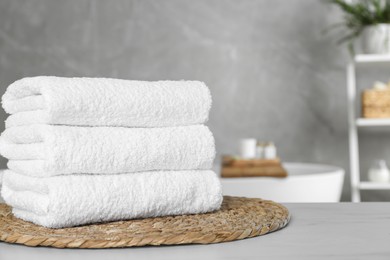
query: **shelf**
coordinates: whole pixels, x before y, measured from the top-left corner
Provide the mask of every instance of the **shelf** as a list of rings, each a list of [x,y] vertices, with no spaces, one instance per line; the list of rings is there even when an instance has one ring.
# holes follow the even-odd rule
[[[390,134],[390,118],[388,119],[372,119],[362,118],[358,118],[356,121],[356,125],[361,129],[366,131],[379,132],[389,132]]]
[[[358,54],[360,55],[356,55],[354,59],[356,63],[390,63],[390,55],[374,55]]]
[[[390,118],[378,119],[356,118],[356,114],[359,114],[356,108],[358,107],[356,102],[361,100],[357,97],[358,90],[356,83],[357,79],[356,74],[359,70],[357,69],[358,65],[362,67],[369,65],[376,65],[377,67],[390,65],[390,55],[367,55],[361,54],[354,57],[352,62],[348,63],[346,68],[347,76],[347,87],[349,126],[349,143],[350,165],[352,200],[354,202],[361,202],[360,190],[390,190],[390,183],[359,182],[360,176],[359,137],[362,132],[367,132],[371,135],[375,133],[386,135],[386,134],[390,134]]]
[[[390,191],[390,183],[371,182],[360,182],[359,188],[362,190],[385,190],[389,189]]]

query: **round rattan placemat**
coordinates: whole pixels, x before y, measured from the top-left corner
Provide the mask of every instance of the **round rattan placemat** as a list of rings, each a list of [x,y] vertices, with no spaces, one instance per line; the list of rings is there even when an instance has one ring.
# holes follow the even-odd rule
[[[0,204],[0,240],[10,243],[23,244],[29,246],[46,246],[62,248],[107,248],[155,245],[194,244],[209,244],[242,239],[261,235],[278,230],[286,226],[290,218],[288,210],[283,206],[275,202],[258,199],[225,196],[221,209],[215,212],[206,214],[174,216],[121,221],[90,225],[70,228],[56,229],[45,228],[16,218],[12,215],[10,207],[4,204]]]

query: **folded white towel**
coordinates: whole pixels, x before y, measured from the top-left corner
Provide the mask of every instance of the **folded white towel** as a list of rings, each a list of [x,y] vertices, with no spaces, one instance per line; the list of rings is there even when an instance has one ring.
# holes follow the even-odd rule
[[[2,98],[3,107],[7,113],[13,114],[6,121],[6,127],[38,123],[48,124],[102,126],[153,127],[201,124],[207,121],[211,103],[211,96],[208,88],[203,82],[195,81],[157,81],[153,82],[137,81],[103,78],[68,78],[41,76],[39,77],[23,78],[10,85]]]
[[[203,125],[186,126],[166,128],[133,128],[111,127],[79,127],[44,125],[29,125],[7,128],[0,136],[0,154],[9,160],[8,168],[22,174],[40,177],[44,177],[56,175],[81,173],[106,174],[158,170],[177,170],[210,169],[215,156],[215,148],[213,135],[209,129]]]
[[[170,215],[193,214],[209,212],[219,209],[222,201],[221,185],[215,173],[211,171],[188,171],[144,172],[131,174],[103,175],[81,175],[59,176],[44,178],[38,178],[21,175],[10,171],[5,171],[3,182],[2,195],[7,204],[12,205],[14,215],[24,220],[48,227],[55,228],[67,227],[91,223],[109,221]]]

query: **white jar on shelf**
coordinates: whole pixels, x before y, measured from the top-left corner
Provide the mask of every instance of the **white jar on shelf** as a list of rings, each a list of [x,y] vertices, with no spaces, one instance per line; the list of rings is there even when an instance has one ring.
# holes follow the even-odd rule
[[[390,181],[390,171],[385,161],[383,160],[377,160],[377,162],[376,160],[370,169],[369,168],[368,175],[368,180],[372,182],[385,182],[385,183]]]

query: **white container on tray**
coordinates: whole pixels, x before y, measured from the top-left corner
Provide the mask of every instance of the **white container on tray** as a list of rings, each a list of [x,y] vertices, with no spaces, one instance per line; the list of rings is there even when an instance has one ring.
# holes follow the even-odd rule
[[[275,159],[277,158],[277,154],[275,145],[271,142],[267,144],[264,149],[264,159]]]
[[[240,157],[244,159],[252,159],[256,157],[256,150],[257,140],[254,138],[248,138],[244,139],[241,139],[240,142]]]

